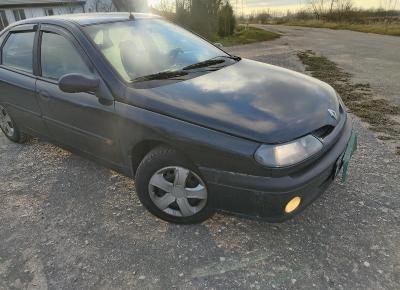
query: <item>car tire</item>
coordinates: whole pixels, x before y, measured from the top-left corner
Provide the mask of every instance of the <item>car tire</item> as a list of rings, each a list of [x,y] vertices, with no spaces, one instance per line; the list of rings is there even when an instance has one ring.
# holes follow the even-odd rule
[[[141,162],[136,172],[135,185],[137,194],[142,204],[153,214],[163,220],[174,223],[183,224],[190,224],[199,223],[204,221],[214,214],[215,210],[213,206],[213,202],[208,192],[206,183],[195,166],[175,150],[167,147],[162,146],[154,149],[147,154]]]
[[[23,143],[27,142],[29,140],[29,136],[27,134],[23,133],[4,107],[0,105],[0,128],[1,130],[8,139],[13,142],[22,144]]]

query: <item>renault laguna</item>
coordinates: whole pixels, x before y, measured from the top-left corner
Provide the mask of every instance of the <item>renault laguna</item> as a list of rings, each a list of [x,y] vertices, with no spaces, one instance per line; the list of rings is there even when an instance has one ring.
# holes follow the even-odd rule
[[[157,217],[174,223],[199,223],[210,217],[216,210],[262,218],[274,222],[284,221],[298,214],[322,193],[340,173],[345,181],[350,159],[356,148],[356,136],[352,130],[352,123],[338,94],[327,84],[297,72],[231,55],[200,37],[157,16],[146,14],[110,13],[44,17],[17,22],[0,33],[1,52],[0,77],[0,126],[6,137],[14,142],[23,143],[32,136],[44,139],[95,160],[135,180],[136,193],[144,206]]]

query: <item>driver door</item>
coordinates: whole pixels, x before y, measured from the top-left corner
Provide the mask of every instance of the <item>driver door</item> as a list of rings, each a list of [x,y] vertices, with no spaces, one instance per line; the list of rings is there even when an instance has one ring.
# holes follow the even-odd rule
[[[57,142],[101,159],[109,163],[120,164],[121,156],[118,144],[118,134],[114,111],[114,102],[107,105],[101,104],[94,93],[66,93],[60,90],[58,84],[59,77],[71,73],[79,73],[91,77],[99,77],[85,54],[73,37],[65,30],[48,25],[42,25],[40,32],[40,50],[38,54],[40,69],[40,76],[37,82],[37,93],[44,120],[49,129],[50,136]]]

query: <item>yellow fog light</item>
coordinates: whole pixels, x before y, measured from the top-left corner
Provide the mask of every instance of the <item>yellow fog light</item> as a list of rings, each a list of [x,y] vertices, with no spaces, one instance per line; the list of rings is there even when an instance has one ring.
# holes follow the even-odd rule
[[[285,208],[285,212],[288,213],[290,213],[296,210],[299,206],[301,202],[301,198],[297,196],[293,198],[292,198],[287,204]]]

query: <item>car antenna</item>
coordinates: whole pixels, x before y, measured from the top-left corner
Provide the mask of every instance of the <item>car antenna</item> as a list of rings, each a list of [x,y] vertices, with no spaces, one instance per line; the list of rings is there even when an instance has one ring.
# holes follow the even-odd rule
[[[134,20],[135,18],[132,12],[132,9],[130,9],[129,14],[129,20]]]

